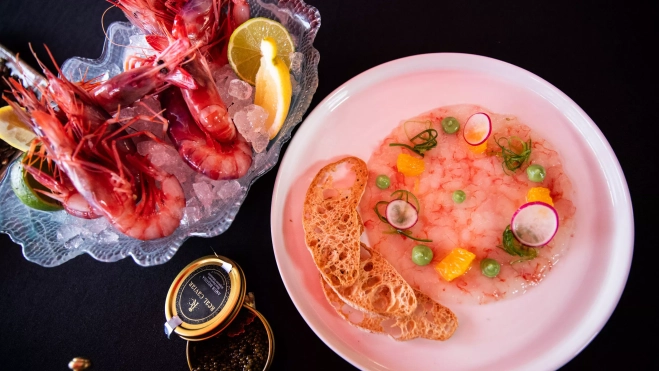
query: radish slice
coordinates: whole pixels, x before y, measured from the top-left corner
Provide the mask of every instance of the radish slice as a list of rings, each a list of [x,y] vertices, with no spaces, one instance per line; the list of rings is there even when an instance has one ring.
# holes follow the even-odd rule
[[[463,132],[463,136],[468,145],[477,146],[485,142],[490,136],[492,129],[491,119],[486,113],[476,113],[469,118],[466,123]]]
[[[415,225],[418,219],[418,212],[414,206],[405,200],[400,199],[389,202],[386,209],[386,218],[390,225],[397,229],[403,230],[408,229]]]
[[[511,229],[514,235],[519,241],[525,245],[533,247],[537,247],[545,245],[550,242],[558,230],[559,220],[557,211],[551,206],[543,202],[536,201],[527,203],[521,206],[514,214],[511,221]]]

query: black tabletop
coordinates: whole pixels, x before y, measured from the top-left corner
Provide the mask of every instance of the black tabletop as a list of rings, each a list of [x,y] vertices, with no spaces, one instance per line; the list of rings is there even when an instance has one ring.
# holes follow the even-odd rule
[[[629,2],[593,1],[378,1],[308,0],[321,11],[322,23],[315,44],[321,55],[319,70],[320,83],[310,110],[338,86],[359,73],[384,62],[411,55],[436,52],[458,52],[482,55],[506,61],[539,75],[567,94],[595,121],[608,140],[622,165],[633,198],[636,232],[633,264],[625,290],[610,320],[586,348],[561,370],[609,369],[616,363],[637,369],[659,369],[655,336],[659,331],[658,306],[649,304],[656,291],[657,242],[651,230],[657,219],[656,162],[658,137],[659,68],[653,52],[659,44],[659,9],[655,1],[630,6]],[[0,235],[0,370],[63,370],[71,358],[81,355],[92,360],[95,370],[186,370],[185,342],[175,337],[168,341],[163,332],[165,295],[174,276],[192,260],[211,253],[210,247],[240,263],[245,272],[249,290],[255,293],[258,310],[269,320],[276,336],[276,353],[273,370],[354,369],[325,345],[302,319],[286,292],[275,263],[270,233],[270,207],[277,166],[254,184],[232,225],[225,233],[212,239],[189,238],[168,263],[145,269],[128,258],[114,263],[101,263],[85,254],[54,268],[45,268],[24,260],[20,248],[5,235]],[[101,0],[72,1],[58,0],[3,0],[0,4],[0,43],[20,54],[35,67],[27,42],[49,45],[58,64],[73,56],[98,58],[104,39],[100,18],[109,4]],[[124,18],[117,9],[107,12],[105,24]],[[651,341],[638,338],[649,334]]]

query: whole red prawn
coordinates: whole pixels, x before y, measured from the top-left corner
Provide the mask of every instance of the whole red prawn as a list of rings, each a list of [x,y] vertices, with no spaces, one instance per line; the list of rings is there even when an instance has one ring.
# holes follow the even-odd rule
[[[169,136],[183,158],[190,167],[214,179],[235,179],[243,176],[251,164],[251,148],[242,136],[237,132],[212,76],[211,70],[219,62],[226,62],[226,58],[215,58],[219,51],[224,50],[229,37],[237,25],[249,18],[249,6],[245,1],[209,0],[189,0],[172,5],[168,4],[130,0],[110,1],[127,13],[141,6],[150,6],[148,13],[154,16],[149,21],[149,27],[144,27],[145,19],[141,18],[140,23],[133,23],[147,34],[147,40],[157,51],[170,43],[187,39],[196,50],[193,56],[180,67],[194,79],[196,88],[192,89],[181,88],[180,93],[175,96],[172,92],[163,93],[160,101],[169,122]],[[149,34],[149,30],[160,26],[159,32]],[[168,8],[168,13],[164,15],[156,9]],[[171,24],[171,29],[162,29]],[[179,104],[185,102],[184,108]]]
[[[64,176],[51,176],[29,169],[38,181],[52,190],[51,194],[62,202],[66,210],[73,215],[84,217],[105,216],[114,227],[130,237],[145,240],[165,237],[174,232],[180,223],[185,205],[185,197],[182,187],[175,177],[154,167],[149,160],[137,154],[130,138],[136,135],[148,135],[156,139],[151,133],[127,133],[126,128],[140,118],[134,118],[125,123],[112,118],[101,108],[93,105],[94,100],[91,96],[64,78],[58,78],[44,68],[49,83],[47,87],[41,89],[41,100],[15,80],[10,82],[15,99],[27,110],[22,110],[17,104],[7,100],[22,121],[32,128],[45,151],[40,154],[48,160],[52,160]]]
[[[147,34],[147,40],[157,51],[172,40],[187,39],[198,50],[191,62],[184,64],[183,69],[191,75],[197,85],[196,89],[182,89],[183,96],[192,116],[200,127],[217,141],[224,142],[232,142],[236,135],[236,129],[229,115],[226,105],[222,100],[217,87],[214,82],[209,66],[220,66],[226,64],[226,47],[229,37],[237,25],[249,18],[249,5],[243,0],[188,0],[175,6],[166,1],[111,0],[110,2],[119,7],[133,23]],[[147,20],[143,17],[135,19],[134,12],[141,7],[147,7],[147,10],[139,14],[149,14],[153,17]],[[163,8],[169,9],[167,13],[159,12]],[[152,31],[159,26],[158,31]]]
[[[200,129],[190,114],[181,93],[176,89],[171,88],[161,94],[161,104],[167,108],[164,114],[169,122],[168,135],[177,148],[181,156],[190,167],[212,179],[223,180],[240,178],[246,174],[252,164],[252,152],[250,144],[238,133],[233,141],[229,143],[221,143],[216,141]]]

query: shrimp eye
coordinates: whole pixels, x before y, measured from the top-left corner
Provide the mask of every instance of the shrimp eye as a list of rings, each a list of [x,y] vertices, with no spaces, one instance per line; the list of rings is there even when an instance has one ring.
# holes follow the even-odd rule
[[[164,61],[163,60],[159,60],[158,59],[157,64],[160,65],[164,64]]]
[[[161,69],[160,72],[160,73],[165,74],[166,74],[170,71],[165,67]]]

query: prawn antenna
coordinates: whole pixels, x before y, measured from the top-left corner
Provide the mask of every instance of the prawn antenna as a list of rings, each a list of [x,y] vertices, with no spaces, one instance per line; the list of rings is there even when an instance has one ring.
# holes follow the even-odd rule
[[[122,47],[132,47],[129,45],[125,45],[119,44],[111,40],[109,36],[108,35],[106,28],[104,24],[104,18],[106,14],[109,10],[113,8],[117,8],[117,6],[113,4],[104,11],[101,17],[101,24],[102,30],[105,36],[105,39],[110,43],[117,46]]]

